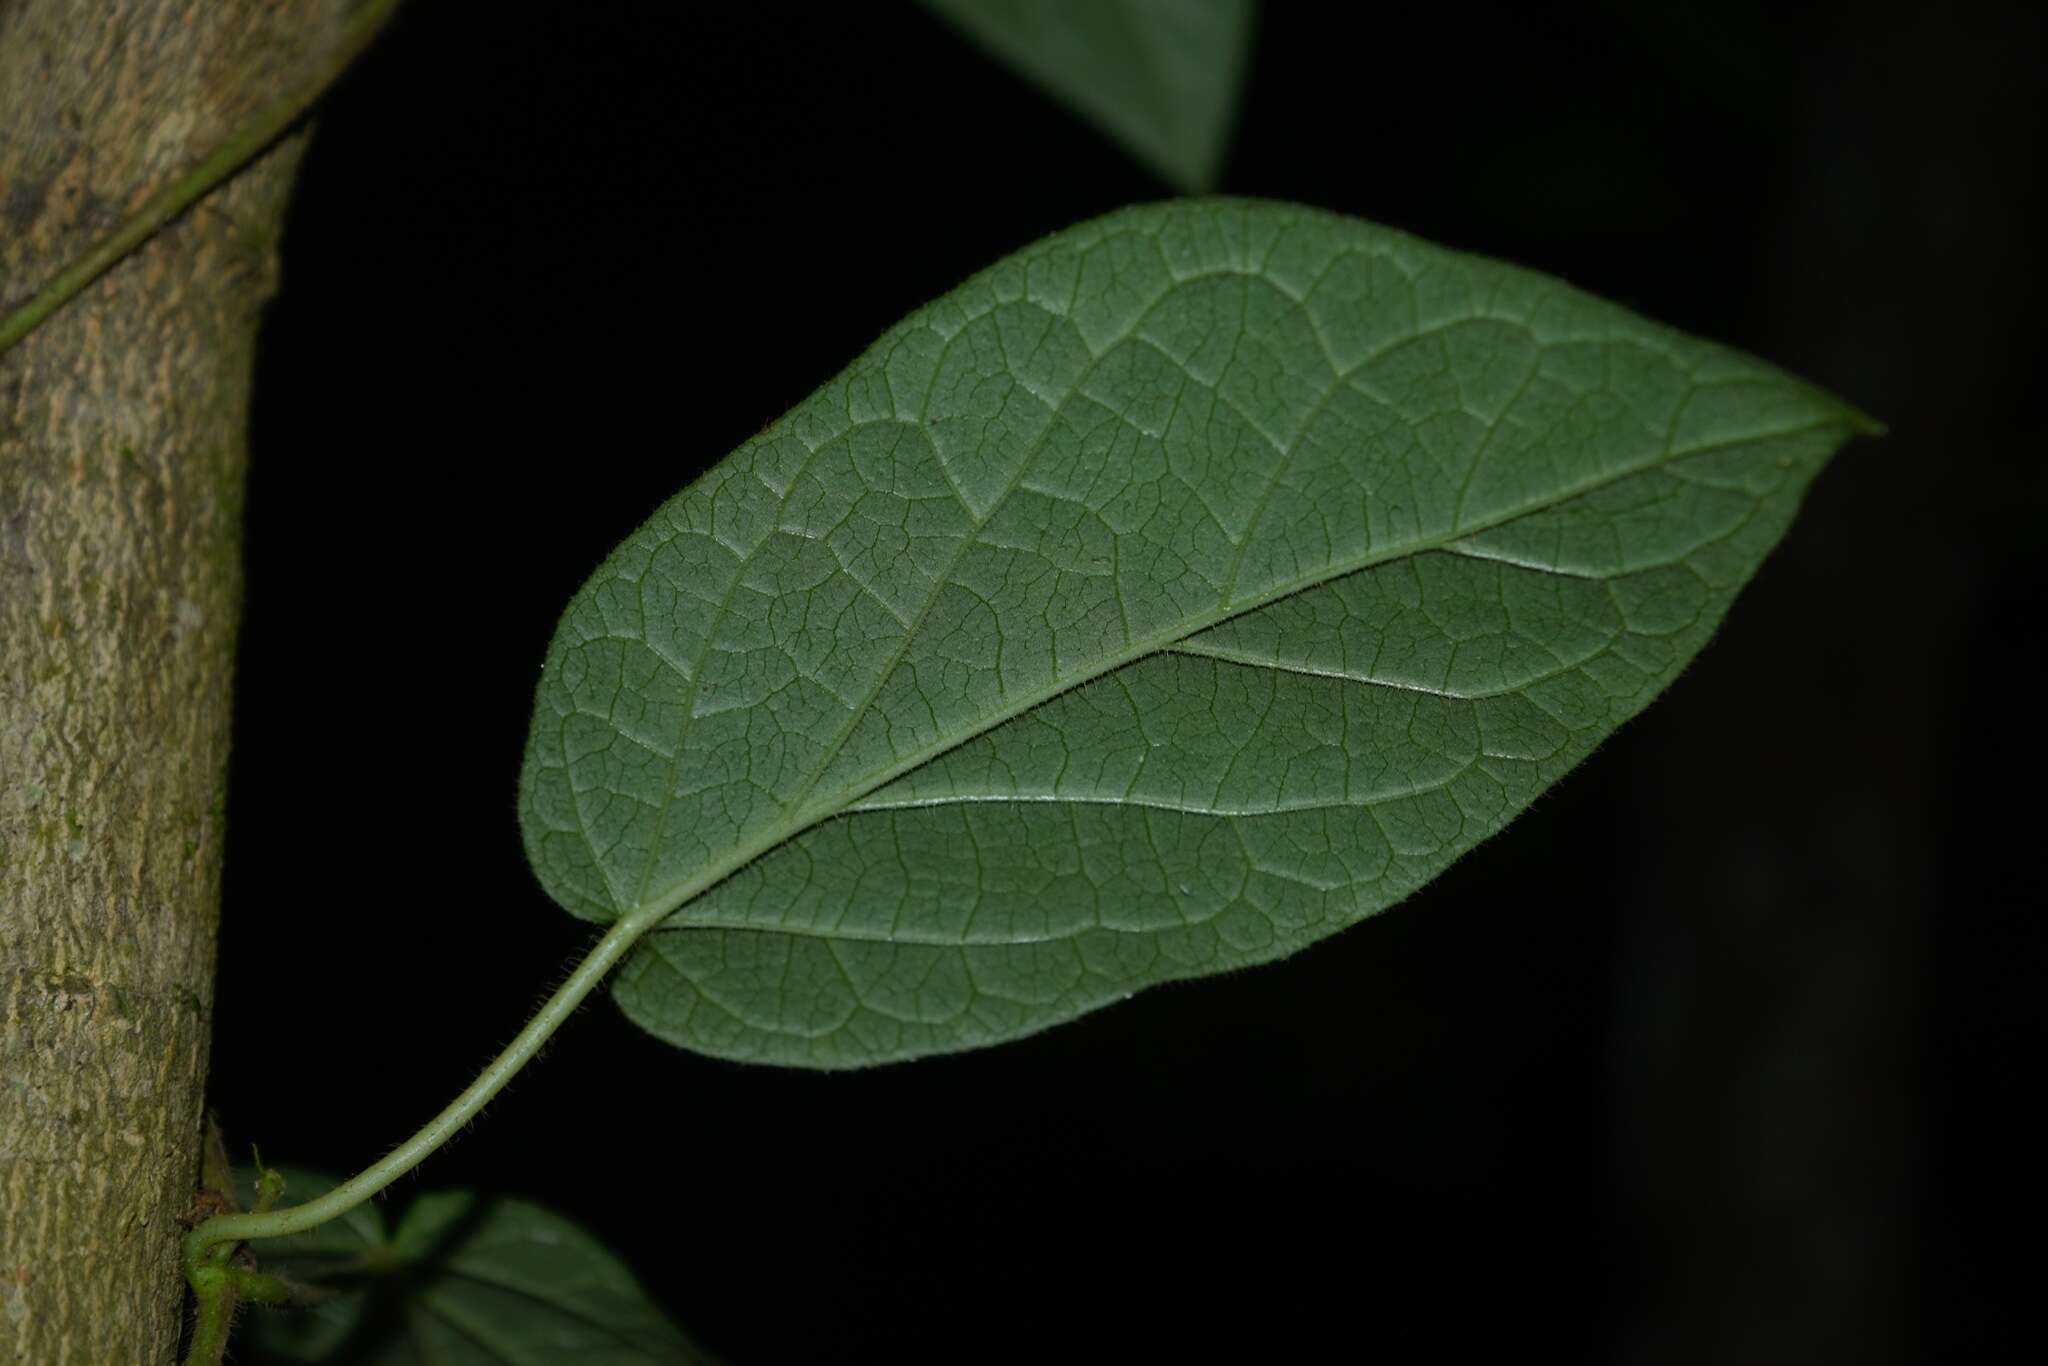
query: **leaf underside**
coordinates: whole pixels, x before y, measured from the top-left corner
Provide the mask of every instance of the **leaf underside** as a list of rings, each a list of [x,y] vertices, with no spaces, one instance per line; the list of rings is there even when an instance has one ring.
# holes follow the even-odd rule
[[[977,44],[1086,117],[1167,182],[1189,192],[1213,189],[1233,125],[1253,21],[1254,0],[923,0]]]
[[[599,1366],[706,1366],[713,1360],[692,1344],[651,1304],[627,1268],[578,1226],[532,1203],[454,1191],[422,1194],[389,1229],[379,1206],[365,1205],[311,1231],[257,1243],[263,1271],[342,1292],[337,1297],[308,1309],[251,1308],[238,1324],[235,1360],[366,1366],[555,1366],[566,1361]],[[294,1203],[315,1197],[334,1184],[329,1178],[290,1172],[287,1187]]]
[[[1063,232],[1011,257],[906,320],[839,376],[660,509],[577,593],[547,657],[522,779],[521,820],[532,865],[561,905],[592,920],[674,907],[627,961],[612,989],[628,1016],[664,1040],[721,1057],[847,1068],[988,1044],[1031,1033],[1151,985],[1274,960],[1400,900],[1506,822],[1672,680],[1785,529],[1804,487],[1842,441],[1871,424],[1841,402],[1751,357],[1671,331],[1543,276],[1323,211],[1207,199],[1129,210]]]

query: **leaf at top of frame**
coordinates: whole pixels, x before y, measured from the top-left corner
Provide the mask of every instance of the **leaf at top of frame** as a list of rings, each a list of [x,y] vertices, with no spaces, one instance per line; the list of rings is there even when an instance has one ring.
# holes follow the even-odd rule
[[[1254,0],[923,0],[970,39],[1091,120],[1167,182],[1186,192],[1213,189],[1233,128],[1255,13]]]

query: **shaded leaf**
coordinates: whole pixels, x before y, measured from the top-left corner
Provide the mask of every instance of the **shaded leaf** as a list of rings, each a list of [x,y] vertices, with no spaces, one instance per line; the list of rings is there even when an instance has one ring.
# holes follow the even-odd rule
[[[380,1208],[368,1204],[312,1231],[253,1244],[265,1272],[342,1292],[335,1298],[305,1309],[250,1308],[237,1322],[235,1360],[329,1363],[333,1366],[551,1366],[570,1361],[598,1366],[672,1366],[710,1362],[648,1300],[624,1265],[573,1223],[528,1202],[455,1191],[420,1195],[390,1229]],[[314,1198],[335,1184],[330,1179],[302,1172],[286,1172],[292,1202]]]
[[[616,551],[571,603],[547,658],[522,779],[522,823],[532,865],[560,904],[592,920],[673,910],[620,970],[613,992],[631,1018],[668,1041],[724,1057],[840,1068],[988,1044],[1035,1031],[1154,984],[1274,960],[1403,898],[1511,818],[1677,676],[1786,527],[1810,478],[1867,418],[1766,363],[1644,320],[1546,277],[1328,213],[1251,201],[1196,201],[1126,211],[1047,238],[912,315],[843,373],[670,501]]]
[[[1168,182],[1187,192],[1212,189],[1233,127],[1254,15],[1253,0],[925,0],[927,6],[953,23],[972,40],[1087,117]]]

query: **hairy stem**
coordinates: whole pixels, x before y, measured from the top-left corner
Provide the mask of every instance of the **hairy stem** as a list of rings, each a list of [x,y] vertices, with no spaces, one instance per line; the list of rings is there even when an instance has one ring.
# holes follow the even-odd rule
[[[223,1267],[210,1265],[196,1271],[188,1269],[188,1276],[193,1286],[197,1305],[193,1331],[185,1366],[222,1366],[236,1303],[231,1280]]]
[[[367,47],[397,6],[398,0],[365,0],[333,48],[303,82],[246,120],[228,139],[194,167],[153,194],[135,214],[53,277],[40,291],[0,321],[0,353],[7,352],[46,319],[177,216],[261,153],[297,121]]]
[[[369,1199],[431,1154],[480,1111],[540,1049],[641,936],[668,913],[665,907],[642,909],[615,922],[571,975],[509,1044],[453,1102],[378,1162],[313,1201],[276,1210],[216,1215],[202,1223],[185,1238],[185,1261],[188,1277],[212,1263],[211,1251],[228,1244],[301,1232],[336,1218]]]

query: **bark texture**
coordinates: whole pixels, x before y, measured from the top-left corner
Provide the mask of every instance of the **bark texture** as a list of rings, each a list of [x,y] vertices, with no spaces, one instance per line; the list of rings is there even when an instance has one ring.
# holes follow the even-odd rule
[[[101,279],[0,360],[0,1363],[166,1363],[176,1351],[183,1301],[176,1246],[195,1182],[209,1025],[231,669],[239,593],[238,533],[251,368],[260,306],[276,285],[275,242],[298,145],[289,141],[261,158]],[[311,65],[348,6],[330,0],[0,0],[0,314],[6,313]]]

